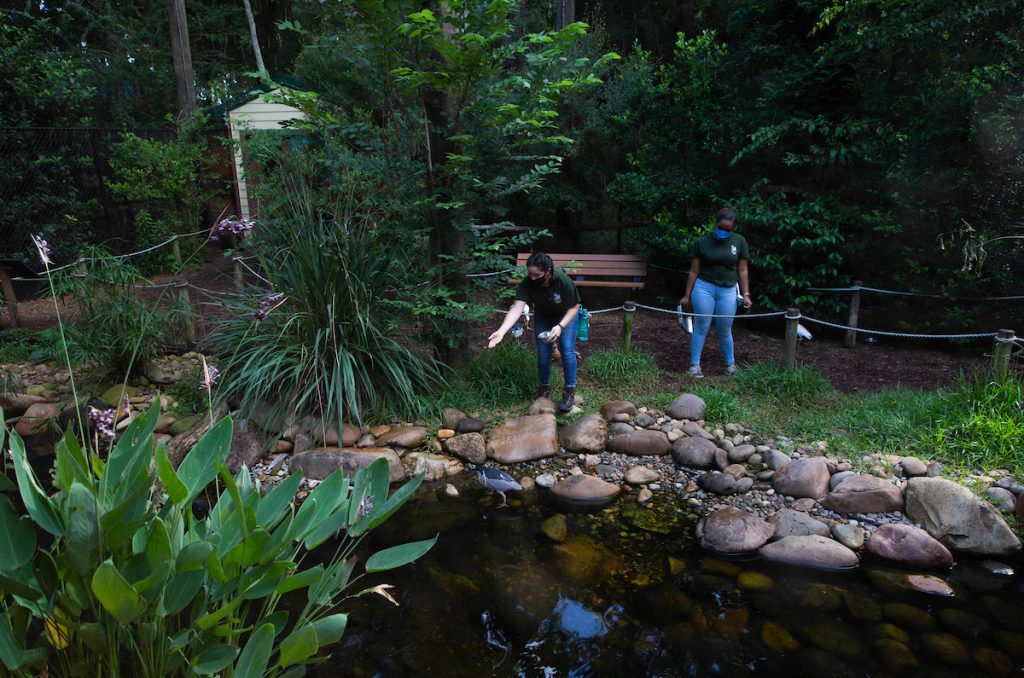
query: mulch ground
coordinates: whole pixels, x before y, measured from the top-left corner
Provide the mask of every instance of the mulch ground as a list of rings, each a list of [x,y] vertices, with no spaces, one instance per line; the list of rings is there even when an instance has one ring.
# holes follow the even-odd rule
[[[990,345],[983,342],[973,346],[959,347],[941,343],[901,342],[881,338],[873,343],[860,342],[853,350],[843,347],[840,337],[811,326],[814,340],[800,342],[797,353],[798,361],[824,374],[841,392],[878,391],[891,388],[932,389],[947,386],[956,380],[961,372],[969,376],[985,368]],[[675,316],[640,309],[636,314],[633,333],[633,346],[651,354],[659,368],[668,372],[667,382],[678,381],[689,365],[689,337],[677,324]],[[763,320],[737,320],[733,326],[737,366],[765,361],[782,361],[784,324],[780,317]],[[203,265],[185,270],[182,277],[207,292],[192,291],[193,302],[198,303],[202,316],[198,329],[201,336],[215,325],[218,309],[215,294],[230,292],[234,285],[230,260],[213,253]],[[592,316],[589,342],[578,342],[578,348],[584,359],[595,350],[615,348],[621,345],[622,313],[614,312]],[[19,304],[19,312],[23,326],[38,329],[55,326],[56,317],[52,301],[47,296]],[[702,366],[707,376],[721,375],[724,366],[716,335],[712,328],[705,345]],[[154,302],[171,291],[165,288],[141,290],[142,297]],[[166,284],[173,279],[169,274],[151,278],[153,285]],[[74,317],[74,308],[61,309],[67,320]],[[485,328],[481,330],[483,338],[493,330]]]

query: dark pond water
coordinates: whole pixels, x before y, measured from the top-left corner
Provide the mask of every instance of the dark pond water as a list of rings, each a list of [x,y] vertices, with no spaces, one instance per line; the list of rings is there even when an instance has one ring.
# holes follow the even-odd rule
[[[1024,582],[1019,575],[994,574],[991,564],[962,560],[944,579],[955,595],[945,596],[898,589],[912,573],[877,564],[842,573],[771,567],[757,560],[731,561],[711,557],[694,542],[692,519],[670,507],[652,511],[621,500],[606,510],[569,514],[569,539],[557,545],[540,534],[540,522],[559,510],[532,494],[523,505],[500,509],[466,478],[458,498],[445,497],[441,486],[427,487],[396,516],[374,533],[374,548],[440,534],[437,546],[417,563],[368,583],[394,583],[399,608],[374,595],[347,606],[351,622],[342,647],[315,674],[321,676],[684,676],[760,674],[767,676],[989,676],[1003,672],[1020,675],[1024,666]]]

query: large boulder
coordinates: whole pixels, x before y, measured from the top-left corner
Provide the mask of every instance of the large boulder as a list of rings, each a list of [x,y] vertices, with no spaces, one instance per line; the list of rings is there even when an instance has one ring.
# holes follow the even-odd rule
[[[503,464],[513,464],[555,456],[558,451],[556,418],[551,414],[539,414],[506,420],[505,424],[496,428],[491,432],[487,445],[487,456]]]
[[[903,491],[886,480],[875,476],[863,474],[856,474],[844,478],[826,498],[821,502],[824,507],[839,513],[877,513],[904,510]]]
[[[667,416],[679,420],[685,419],[692,421],[703,419],[705,411],[705,403],[703,399],[693,394],[681,394],[665,410]]]
[[[576,453],[585,453],[598,454],[604,450],[608,434],[608,425],[604,418],[596,414],[588,414],[568,424],[561,429],[559,436],[560,443],[566,450]]]
[[[411,452],[405,457],[405,461],[408,465],[411,475],[423,474],[426,481],[437,481],[449,476],[454,476],[463,472],[464,466],[461,461],[453,457],[423,452]]]
[[[663,455],[669,452],[671,444],[666,433],[655,430],[637,430],[632,432],[616,436],[608,440],[607,447],[609,451],[636,456]]]
[[[292,455],[289,468],[302,470],[304,477],[312,479],[321,480],[340,468],[348,476],[354,476],[359,468],[367,467],[379,458],[385,458],[388,463],[391,483],[404,480],[406,476],[401,461],[395,452],[388,448],[320,448]]]
[[[376,442],[378,446],[396,446],[406,448],[415,448],[421,446],[427,435],[427,429],[422,426],[397,426],[377,438]]]
[[[0,393],[0,410],[2,410],[5,418],[20,416],[32,405],[46,402],[45,398],[41,396],[22,393]]]
[[[790,536],[801,536],[816,535],[827,537],[831,534],[830,526],[806,513],[787,508],[783,508],[768,518],[775,530],[772,540],[777,540]]]
[[[854,552],[832,539],[818,535],[789,536],[762,546],[759,553],[765,560],[809,567],[828,569],[845,569],[855,567],[858,562],[858,557]]]
[[[550,491],[552,495],[561,499],[574,502],[589,503],[601,503],[612,500],[621,491],[618,486],[591,475],[580,474],[570,476],[554,485]]]
[[[907,515],[948,548],[980,556],[1008,556],[1017,554],[1021,549],[1021,543],[998,511],[976,496],[968,489],[948,480],[940,478],[917,477],[908,481],[905,497]]]
[[[601,409],[601,413],[604,418],[609,421],[618,414],[626,414],[630,416],[636,415],[637,411],[636,407],[632,402],[617,400],[619,401],[609,401],[604,404]]]
[[[239,420],[234,422],[231,444],[226,460],[226,467],[233,473],[237,473],[243,465],[250,469],[259,460],[266,448],[264,436],[256,423],[248,420]]]
[[[773,487],[777,493],[794,497],[818,499],[825,497],[828,492],[830,474],[825,460],[819,457],[810,457],[797,460],[777,470],[772,478]]]
[[[55,423],[55,419],[60,413],[60,408],[57,404],[41,402],[29,405],[15,427],[15,431],[23,438],[48,432]]]
[[[886,524],[879,527],[870,537],[866,545],[866,551],[876,556],[899,563],[912,568],[925,569],[947,569],[953,566],[954,559],[948,549],[920,528],[903,524]]]
[[[713,512],[699,523],[697,529],[701,544],[706,549],[723,554],[744,553],[756,550],[766,543],[774,531],[773,526],[755,514],[747,512],[735,507],[728,507]]]
[[[672,455],[677,464],[693,468],[707,469],[716,468],[715,455],[718,447],[710,440],[700,437],[683,437],[675,441],[672,445]]]
[[[445,441],[445,446],[448,452],[472,464],[483,464],[486,460],[486,441],[481,433],[473,433],[459,434]]]

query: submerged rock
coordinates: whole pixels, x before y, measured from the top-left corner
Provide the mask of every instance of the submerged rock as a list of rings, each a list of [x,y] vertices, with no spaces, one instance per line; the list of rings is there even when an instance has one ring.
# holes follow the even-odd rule
[[[936,628],[937,624],[935,618],[925,611],[904,603],[885,603],[883,607],[883,613],[886,618],[897,625],[919,631],[928,631]]]
[[[761,640],[769,648],[778,652],[789,652],[799,648],[799,644],[795,638],[784,628],[775,622],[767,621],[763,625],[761,631]]]
[[[565,541],[568,533],[567,517],[563,514],[554,514],[542,522],[540,526],[540,531],[553,542],[560,543]]]
[[[893,595],[908,591],[923,593],[947,597],[955,596],[955,590],[944,580],[933,575],[886,571],[887,570],[874,570],[869,573],[869,577],[874,585],[882,592]]]
[[[878,557],[893,561],[912,568],[927,569],[947,569],[953,566],[953,557],[949,550],[923,530],[913,526],[902,524],[887,524],[879,527],[871,536],[866,545],[866,551]]]
[[[943,663],[954,666],[962,666],[971,662],[971,654],[969,649],[962,641],[950,633],[925,633],[921,638],[922,644],[928,653]]]
[[[917,668],[920,664],[911,650],[907,645],[891,639],[880,639],[874,642],[874,648],[881,663],[890,671],[896,673]]]

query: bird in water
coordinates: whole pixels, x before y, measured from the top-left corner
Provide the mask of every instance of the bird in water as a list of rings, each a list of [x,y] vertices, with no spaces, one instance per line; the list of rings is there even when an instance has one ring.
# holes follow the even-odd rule
[[[501,495],[503,501],[497,508],[507,506],[506,492],[514,490],[521,491],[522,487],[512,476],[505,472],[495,468],[478,465],[474,467],[479,481],[486,488]]]

